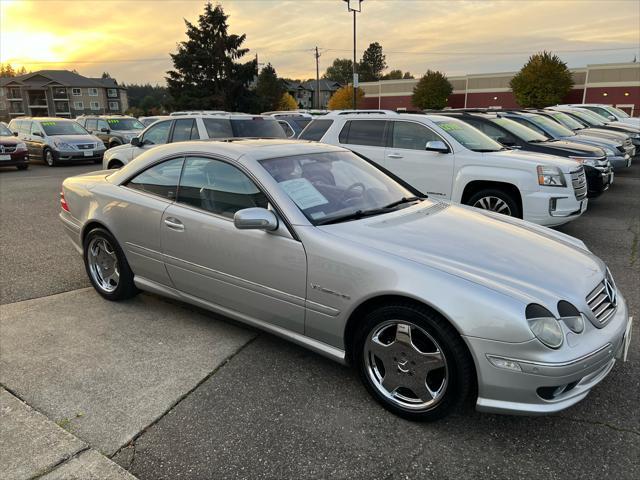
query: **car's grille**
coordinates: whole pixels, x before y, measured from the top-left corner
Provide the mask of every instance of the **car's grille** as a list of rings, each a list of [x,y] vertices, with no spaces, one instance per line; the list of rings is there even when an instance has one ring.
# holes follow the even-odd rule
[[[612,279],[607,271],[607,277],[601,282],[596,287],[586,298],[587,303],[593,314],[597,322],[596,326],[604,326],[614,313],[616,311],[617,303],[617,291]]]
[[[0,154],[12,153],[16,150],[16,146],[14,145],[0,145]]]
[[[88,150],[93,149],[95,148],[95,144],[76,144],[77,148],[81,150]]]
[[[587,194],[587,184],[586,177],[584,172],[584,168],[580,167],[578,170],[571,172],[571,176],[572,184],[575,194],[576,200],[581,200],[585,198]]]

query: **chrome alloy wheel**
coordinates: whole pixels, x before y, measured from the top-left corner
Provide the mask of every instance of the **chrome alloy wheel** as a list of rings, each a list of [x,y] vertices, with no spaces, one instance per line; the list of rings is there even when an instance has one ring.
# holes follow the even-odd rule
[[[488,210],[510,216],[513,215],[509,206],[505,201],[500,198],[493,196],[487,196],[481,198],[475,202],[472,206],[478,208]]]
[[[47,149],[45,153],[45,161],[48,166],[53,166],[54,164],[54,158],[52,153],[51,150]]]
[[[448,373],[447,360],[442,350],[434,338],[422,328],[412,323],[398,320],[392,320],[383,323],[371,332],[365,343],[364,349],[366,372],[374,387],[391,402],[402,408],[416,411],[432,409],[443,399],[448,383]]]
[[[101,237],[96,237],[91,240],[88,246],[87,258],[90,272],[95,284],[106,293],[110,293],[116,290],[119,284],[120,272],[117,255],[112,245],[105,239]]]

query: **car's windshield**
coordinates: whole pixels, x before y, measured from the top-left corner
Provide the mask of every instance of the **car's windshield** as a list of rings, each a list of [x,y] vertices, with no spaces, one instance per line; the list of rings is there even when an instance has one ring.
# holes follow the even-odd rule
[[[43,128],[47,136],[70,135],[89,135],[89,132],[80,125],[74,121],[59,121],[55,120],[47,121],[49,120],[39,122]]]
[[[572,130],[581,129],[585,127],[577,121],[566,114],[561,112],[554,112],[550,114],[553,118],[564,126]]]
[[[351,152],[326,152],[261,160],[261,164],[313,224],[317,225],[352,219],[371,214],[382,214],[397,208],[401,208],[415,199],[412,193],[366,161]],[[397,202],[401,202],[396,205],[388,207]]]
[[[604,107],[604,108],[615,115],[614,116],[622,118],[629,118],[630,116],[624,111],[618,108],[610,106]]]
[[[543,130],[551,134],[554,138],[574,136],[576,134],[569,129],[561,125],[546,117],[539,115],[530,115],[526,117],[526,118],[538,126]]]
[[[233,119],[230,121],[234,137],[272,138],[286,138],[286,134],[280,125],[275,119],[260,117],[249,117],[247,120]]]
[[[543,142],[549,139],[548,138],[532,129],[506,118],[497,118],[490,120],[494,123],[502,127],[509,132],[527,142]]]
[[[454,138],[465,147],[473,151],[480,152],[488,152],[504,150],[503,146],[475,128],[463,122],[453,119],[447,120],[438,120],[434,121],[435,124]]]
[[[602,126],[606,125],[606,121],[605,123],[600,116],[590,111],[577,109],[570,112],[579,118],[590,126]]]
[[[110,129],[118,131],[119,130],[141,130],[145,128],[145,127],[141,122],[136,119],[132,118],[114,118],[110,119],[106,119]]]
[[[13,135],[11,131],[5,125],[1,124],[0,125],[0,136],[11,136]]]

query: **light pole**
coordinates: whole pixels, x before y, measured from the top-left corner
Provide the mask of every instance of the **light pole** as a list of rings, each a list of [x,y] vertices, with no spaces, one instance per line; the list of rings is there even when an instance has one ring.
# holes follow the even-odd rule
[[[358,87],[358,75],[356,65],[356,13],[361,12],[361,4],[363,0],[342,0],[347,3],[347,7],[349,12],[353,12],[353,78],[352,82],[353,86],[353,107],[354,111],[357,107],[356,100],[357,99],[356,90]]]

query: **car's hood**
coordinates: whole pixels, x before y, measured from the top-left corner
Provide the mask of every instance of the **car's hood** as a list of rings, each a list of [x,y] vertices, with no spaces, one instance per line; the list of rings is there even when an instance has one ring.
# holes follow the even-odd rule
[[[22,143],[22,140],[20,140],[16,137],[14,136],[10,136],[6,135],[8,136],[0,136],[0,143],[4,145],[17,145],[18,143]]]
[[[569,171],[575,169],[576,165],[576,161],[571,159],[564,158],[549,154],[519,150],[518,148],[513,150],[506,150],[481,154],[485,157],[494,157],[503,160],[507,157],[516,160],[531,162],[537,165],[548,165],[560,167],[564,171]]]
[[[567,137],[562,140],[565,140],[597,146],[601,146],[610,148],[614,150],[623,142],[617,140],[613,140],[601,137],[597,137],[588,135],[581,134],[570,137]]]
[[[619,119],[618,121],[625,124],[637,127],[640,127],[640,118],[632,117],[634,118],[629,118]]]
[[[568,154],[573,156],[594,157],[602,157],[603,153],[602,149],[591,145],[565,140],[551,140],[549,141],[535,144],[555,150],[559,150],[559,154]]]
[[[124,144],[109,148],[107,152],[107,155],[111,155],[114,153],[118,152],[122,152],[135,148],[131,146],[133,145],[126,143],[128,144]]]
[[[94,135],[56,135],[51,137],[57,141],[76,145],[74,144],[95,143],[101,144],[103,142]]]
[[[322,231],[382,252],[407,259],[460,277],[527,302],[556,302],[563,298],[579,304],[604,276],[606,267],[602,261],[588,251],[582,242],[556,231],[493,213],[487,215],[473,208],[450,203],[427,200],[415,206],[384,215],[319,227]]]
[[[611,130],[596,128],[586,128],[575,132],[580,135],[585,135],[594,136],[600,138],[607,138],[620,143],[624,142],[628,137],[628,135],[622,132],[618,132]]]
[[[118,135],[124,135],[131,136],[133,137],[138,136],[142,133],[143,129],[140,129],[136,130],[112,130],[112,133]]]
[[[607,123],[607,126],[615,128],[619,130],[623,130],[630,133],[640,133],[640,125],[635,125],[635,126],[627,123],[621,122],[616,122],[618,121],[614,122],[611,122]]]

